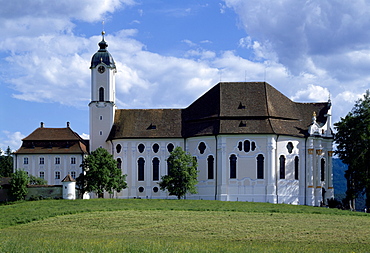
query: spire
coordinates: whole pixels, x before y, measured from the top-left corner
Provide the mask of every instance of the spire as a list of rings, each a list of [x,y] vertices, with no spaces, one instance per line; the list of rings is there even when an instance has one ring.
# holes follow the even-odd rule
[[[109,46],[108,45],[105,41],[104,37],[105,33],[104,29],[101,33],[102,35],[102,41],[98,44],[100,48],[100,50],[107,50],[105,49]]]
[[[101,33],[102,37],[102,40],[98,43],[99,47],[99,50],[93,55],[90,68],[94,68],[98,65],[102,63],[103,63],[109,67],[115,69],[115,63],[112,56],[111,55],[108,51],[107,49],[108,45],[106,41],[105,40],[105,33],[104,29]]]

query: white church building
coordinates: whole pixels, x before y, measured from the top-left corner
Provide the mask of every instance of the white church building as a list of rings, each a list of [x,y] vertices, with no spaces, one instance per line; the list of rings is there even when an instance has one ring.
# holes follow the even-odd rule
[[[220,82],[186,108],[182,109],[117,109],[115,102],[115,82],[116,66],[112,56],[107,50],[108,45],[105,41],[104,36],[99,45],[100,49],[93,55],[91,62],[91,100],[89,104],[90,118],[90,152],[99,147],[105,148],[113,155],[122,171],[127,177],[128,188],[114,195],[118,198],[172,198],[168,193],[159,189],[158,183],[162,176],[167,174],[168,168],[166,160],[174,147],[180,146],[198,160],[198,194],[186,196],[190,199],[204,199],[230,201],[243,201],[296,204],[318,206],[334,196],[332,169],[332,150],[333,134],[331,128],[331,102],[307,103],[298,103],[292,101],[266,82]]]

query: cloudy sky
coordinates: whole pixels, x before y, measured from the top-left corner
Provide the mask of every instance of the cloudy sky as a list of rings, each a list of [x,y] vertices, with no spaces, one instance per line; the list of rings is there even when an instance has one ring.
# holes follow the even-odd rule
[[[13,151],[19,148],[22,139],[44,122],[46,127],[65,127],[67,121],[71,122],[72,129],[84,137],[88,137],[88,105],[90,97],[90,58],[98,49],[98,43],[101,39],[100,33],[104,28],[109,51],[113,56],[117,66],[117,108],[183,108],[220,81],[266,81],[293,100],[299,102],[327,101],[330,95],[333,105],[333,121],[337,121],[351,110],[355,102],[370,86],[370,2],[363,0],[218,0],[66,0],[62,1],[52,0],[0,0],[0,120],[0,147],[3,151],[9,145]]]

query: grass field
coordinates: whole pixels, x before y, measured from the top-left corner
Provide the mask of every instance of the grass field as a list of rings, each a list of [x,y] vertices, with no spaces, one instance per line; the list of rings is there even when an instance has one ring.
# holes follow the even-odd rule
[[[0,205],[0,252],[6,252],[370,252],[370,214],[314,207],[261,203],[177,200],[131,200],[97,199],[95,200],[52,200],[29,202],[20,202],[10,205]]]

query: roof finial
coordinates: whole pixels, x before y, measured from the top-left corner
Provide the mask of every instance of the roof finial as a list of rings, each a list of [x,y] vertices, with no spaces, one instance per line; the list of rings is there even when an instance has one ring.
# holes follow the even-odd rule
[[[101,32],[102,36],[102,37],[104,41],[104,37],[105,33],[104,28],[105,20],[103,20],[102,23],[102,34]]]
[[[314,110],[312,120],[314,124],[316,121],[316,113]]]

